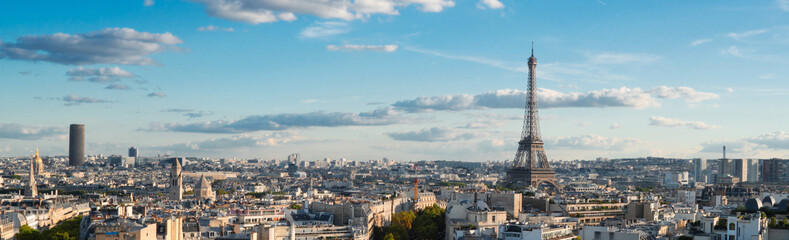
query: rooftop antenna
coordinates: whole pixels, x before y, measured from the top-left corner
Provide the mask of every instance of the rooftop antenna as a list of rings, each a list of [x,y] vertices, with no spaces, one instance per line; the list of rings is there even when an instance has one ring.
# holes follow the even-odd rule
[[[534,43],[532,40],[531,45],[531,54],[533,57],[534,49]]]

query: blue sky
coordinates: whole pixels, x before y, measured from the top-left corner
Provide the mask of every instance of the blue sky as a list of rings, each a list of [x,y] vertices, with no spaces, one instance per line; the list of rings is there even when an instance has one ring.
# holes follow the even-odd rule
[[[67,155],[67,130],[70,123],[86,123],[88,154],[119,154],[136,145],[144,157],[164,153],[186,156],[280,159],[295,151],[309,160],[327,157],[360,160],[387,158],[399,160],[446,159],[469,161],[504,160],[514,157],[522,123],[526,68],[531,42],[535,41],[542,132],[549,159],[558,160],[652,156],[718,158],[723,144],[730,149],[728,156],[739,158],[789,157],[789,134],[785,122],[789,115],[784,105],[789,102],[789,1],[639,1],[383,0],[279,1],[275,0],[155,1],[6,2],[0,8],[0,113],[0,156],[28,155],[38,146],[44,155]]]

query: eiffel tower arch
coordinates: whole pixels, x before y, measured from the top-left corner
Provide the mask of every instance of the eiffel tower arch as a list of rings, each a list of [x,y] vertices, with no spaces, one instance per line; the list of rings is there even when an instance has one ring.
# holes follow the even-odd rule
[[[542,184],[548,185],[556,189],[559,189],[558,183],[555,174],[548,161],[540,134],[538,108],[536,86],[536,70],[537,60],[534,56],[533,47],[531,56],[528,60],[529,74],[528,88],[523,128],[517,151],[512,164],[507,172],[504,184],[511,188],[529,187],[532,186],[536,187]]]

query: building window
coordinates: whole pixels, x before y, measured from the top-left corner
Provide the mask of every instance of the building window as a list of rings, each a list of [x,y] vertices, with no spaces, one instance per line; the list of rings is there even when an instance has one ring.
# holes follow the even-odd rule
[[[492,221],[495,222],[496,222],[496,217],[494,216],[492,216]]]
[[[729,226],[729,230],[735,230],[736,226],[735,223],[730,223]]]

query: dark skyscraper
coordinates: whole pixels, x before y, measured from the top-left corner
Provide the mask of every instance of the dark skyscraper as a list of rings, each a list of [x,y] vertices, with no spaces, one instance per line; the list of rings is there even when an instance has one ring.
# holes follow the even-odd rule
[[[130,147],[129,149],[128,156],[131,157],[137,158],[138,154],[138,151],[136,147]]]
[[[85,126],[82,124],[70,124],[69,153],[69,166],[80,166],[84,164],[84,154],[85,140]]]

